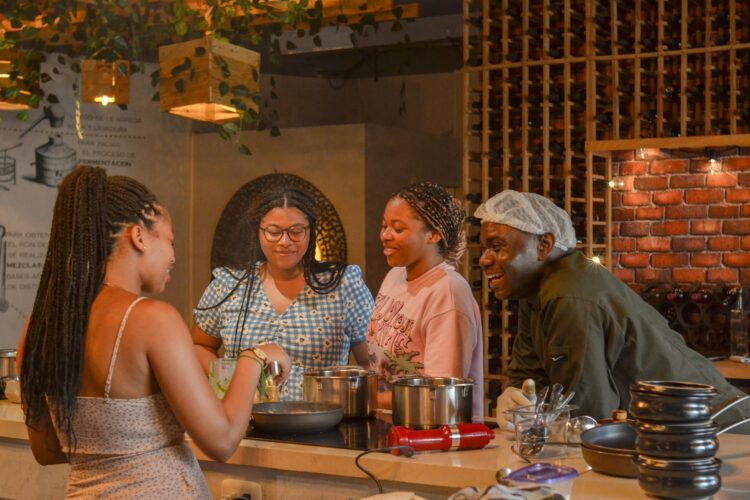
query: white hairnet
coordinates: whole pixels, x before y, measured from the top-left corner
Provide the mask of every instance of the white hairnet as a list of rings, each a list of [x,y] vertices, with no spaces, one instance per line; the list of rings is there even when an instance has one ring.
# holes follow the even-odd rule
[[[476,209],[474,216],[482,221],[503,224],[528,233],[536,235],[551,233],[555,239],[555,246],[564,250],[576,247],[576,237],[572,222],[568,214],[548,199],[538,194],[511,190],[504,190],[484,202]]]

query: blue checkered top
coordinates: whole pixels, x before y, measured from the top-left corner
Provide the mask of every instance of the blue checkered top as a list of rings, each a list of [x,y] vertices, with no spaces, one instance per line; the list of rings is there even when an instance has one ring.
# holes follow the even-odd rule
[[[296,298],[280,316],[273,308],[258,277],[259,263],[255,269],[255,278],[246,320],[242,333],[238,333],[241,321],[240,310],[247,288],[248,278],[242,278],[244,271],[224,268],[217,268],[212,271],[213,279],[204,292],[198,304],[202,308],[217,304],[229,294],[241,279],[239,286],[225,302],[217,307],[204,310],[194,309],[194,322],[209,335],[221,339],[229,356],[235,356],[242,350],[262,343],[276,343],[286,351],[292,362],[291,374],[279,391],[279,398],[283,400],[302,400],[302,376],[304,371],[321,369],[329,366],[347,364],[351,343],[365,342],[367,328],[373,305],[373,297],[363,281],[360,268],[354,264],[347,267],[339,285],[334,291],[324,295],[316,293],[306,284]]]

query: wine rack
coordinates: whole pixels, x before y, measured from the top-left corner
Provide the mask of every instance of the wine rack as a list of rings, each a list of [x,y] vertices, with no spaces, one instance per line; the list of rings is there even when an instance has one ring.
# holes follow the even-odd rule
[[[463,191],[467,212],[471,215],[479,202],[504,189],[534,192],[549,197],[570,214],[576,228],[579,250],[610,268],[611,172],[610,151],[655,147],[678,148],[721,146],[750,142],[750,0],[464,0],[464,131]],[[465,269],[482,309],[485,338],[485,396],[491,404],[506,376],[516,324],[514,303],[497,303],[489,293],[477,263],[480,253],[477,221],[469,221],[470,236]]]
[[[642,292],[642,297],[662,314],[669,323],[670,328],[680,333],[691,348],[707,356],[726,356],[730,349],[730,311],[737,306],[739,286],[718,286],[712,289],[702,286],[690,290],[679,286],[652,285]],[[750,303],[743,302],[743,309],[750,312]],[[743,288],[743,296],[750,294],[750,287]]]

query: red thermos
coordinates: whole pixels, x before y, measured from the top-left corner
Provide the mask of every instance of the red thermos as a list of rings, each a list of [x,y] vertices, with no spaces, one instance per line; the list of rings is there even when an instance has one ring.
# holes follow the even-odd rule
[[[412,447],[416,451],[440,450],[447,451],[484,448],[496,435],[487,425],[476,423],[444,425],[436,429],[426,430],[416,430],[401,426],[391,426],[388,435],[388,446],[394,446],[403,445]],[[392,453],[398,455],[400,450],[393,450]]]

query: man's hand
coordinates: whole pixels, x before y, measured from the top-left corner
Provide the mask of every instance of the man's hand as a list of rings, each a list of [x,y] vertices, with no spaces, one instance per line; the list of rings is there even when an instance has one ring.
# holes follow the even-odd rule
[[[518,407],[531,405],[531,403],[523,394],[521,390],[515,387],[509,387],[497,398],[496,415],[497,422],[501,430],[502,429],[514,430],[514,424],[509,420],[509,416],[504,413]]]

